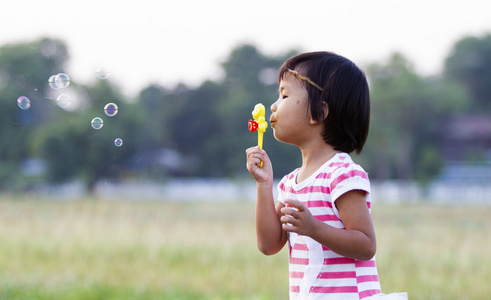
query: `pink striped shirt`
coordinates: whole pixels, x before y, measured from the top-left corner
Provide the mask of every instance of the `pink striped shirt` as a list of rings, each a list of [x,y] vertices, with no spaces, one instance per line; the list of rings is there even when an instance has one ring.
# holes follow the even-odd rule
[[[339,255],[308,237],[290,233],[289,237],[290,257],[289,269],[290,293],[290,299],[327,299],[341,299],[345,300],[354,299],[362,299],[381,292],[375,258],[368,261],[361,261],[344,257]],[[299,169],[295,170],[283,178],[278,185],[278,201],[284,204],[286,199],[295,199],[300,201],[308,207],[313,216],[327,224],[336,228],[345,228],[335,204],[336,199],[345,193],[352,190],[364,190],[367,194],[367,207],[371,210],[370,191],[370,184],[367,173],[358,165],[354,163],[348,153],[341,153],[336,155],[315,172],[312,176],[297,184],[296,179]]]

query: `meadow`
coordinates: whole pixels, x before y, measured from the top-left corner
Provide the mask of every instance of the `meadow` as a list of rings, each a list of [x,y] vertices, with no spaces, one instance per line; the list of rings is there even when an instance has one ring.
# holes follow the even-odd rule
[[[273,256],[263,256],[256,248],[254,221],[254,203],[246,201],[228,202],[114,201],[98,199],[85,199],[62,201],[10,196],[0,198],[0,299],[276,299],[288,299],[288,254],[286,249]],[[411,299],[485,299],[491,296],[491,207],[459,206],[441,206],[426,204],[404,204],[394,205],[374,203],[372,211],[378,241],[377,260],[382,288],[385,293],[406,291]]]

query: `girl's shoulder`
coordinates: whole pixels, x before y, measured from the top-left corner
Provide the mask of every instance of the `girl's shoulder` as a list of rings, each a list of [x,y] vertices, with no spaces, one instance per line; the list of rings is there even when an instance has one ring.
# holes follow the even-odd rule
[[[349,154],[345,153],[338,153],[322,167],[319,177],[330,178],[336,177],[341,174],[348,173],[355,171],[359,171],[365,173],[367,172],[358,164],[354,162]]]

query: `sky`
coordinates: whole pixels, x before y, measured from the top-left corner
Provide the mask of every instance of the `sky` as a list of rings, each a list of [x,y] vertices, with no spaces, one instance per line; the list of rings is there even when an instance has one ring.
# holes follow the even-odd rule
[[[142,89],[153,83],[171,88],[180,82],[195,87],[205,80],[219,80],[223,75],[221,66],[233,49],[243,44],[252,44],[265,55],[281,55],[292,49],[303,51],[330,50],[347,57],[362,67],[369,63],[386,61],[392,52],[400,52],[414,64],[416,71],[423,75],[431,75],[441,72],[444,61],[457,41],[466,36],[480,36],[491,31],[491,0],[454,1],[450,0],[348,0],[339,1],[323,0],[250,0],[246,1],[204,0],[155,1],[147,0],[129,1],[95,0],[52,2],[33,0],[18,0],[2,3],[0,45],[33,41],[42,37],[60,39],[67,44],[70,57],[66,68],[71,80],[83,84],[90,84],[97,80],[96,71],[101,66],[111,73],[109,79],[119,86],[127,96],[135,96]]]

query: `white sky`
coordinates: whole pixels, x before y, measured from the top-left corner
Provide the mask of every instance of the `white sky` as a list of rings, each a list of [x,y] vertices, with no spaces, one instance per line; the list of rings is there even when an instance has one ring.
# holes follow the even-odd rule
[[[251,43],[264,53],[271,55],[282,54],[293,47],[303,51],[326,50],[334,51],[351,59],[361,66],[370,62],[383,62],[393,51],[399,51],[415,64],[417,71],[425,75],[438,73],[453,44],[466,35],[480,35],[491,31],[491,0],[454,1],[450,0],[345,0],[341,1],[319,0],[250,0],[246,1],[204,0],[155,1],[147,0],[130,1],[96,0],[50,2],[34,0],[5,1],[1,6],[0,32],[0,44],[32,41],[42,36],[61,39],[66,42],[69,49],[70,59],[67,70],[73,81],[89,84],[96,80],[95,71],[101,65],[111,72],[110,79],[119,85],[131,97],[152,82],[171,87],[180,81],[193,86],[200,84],[203,80],[220,78],[221,64],[235,47],[243,43]]]

